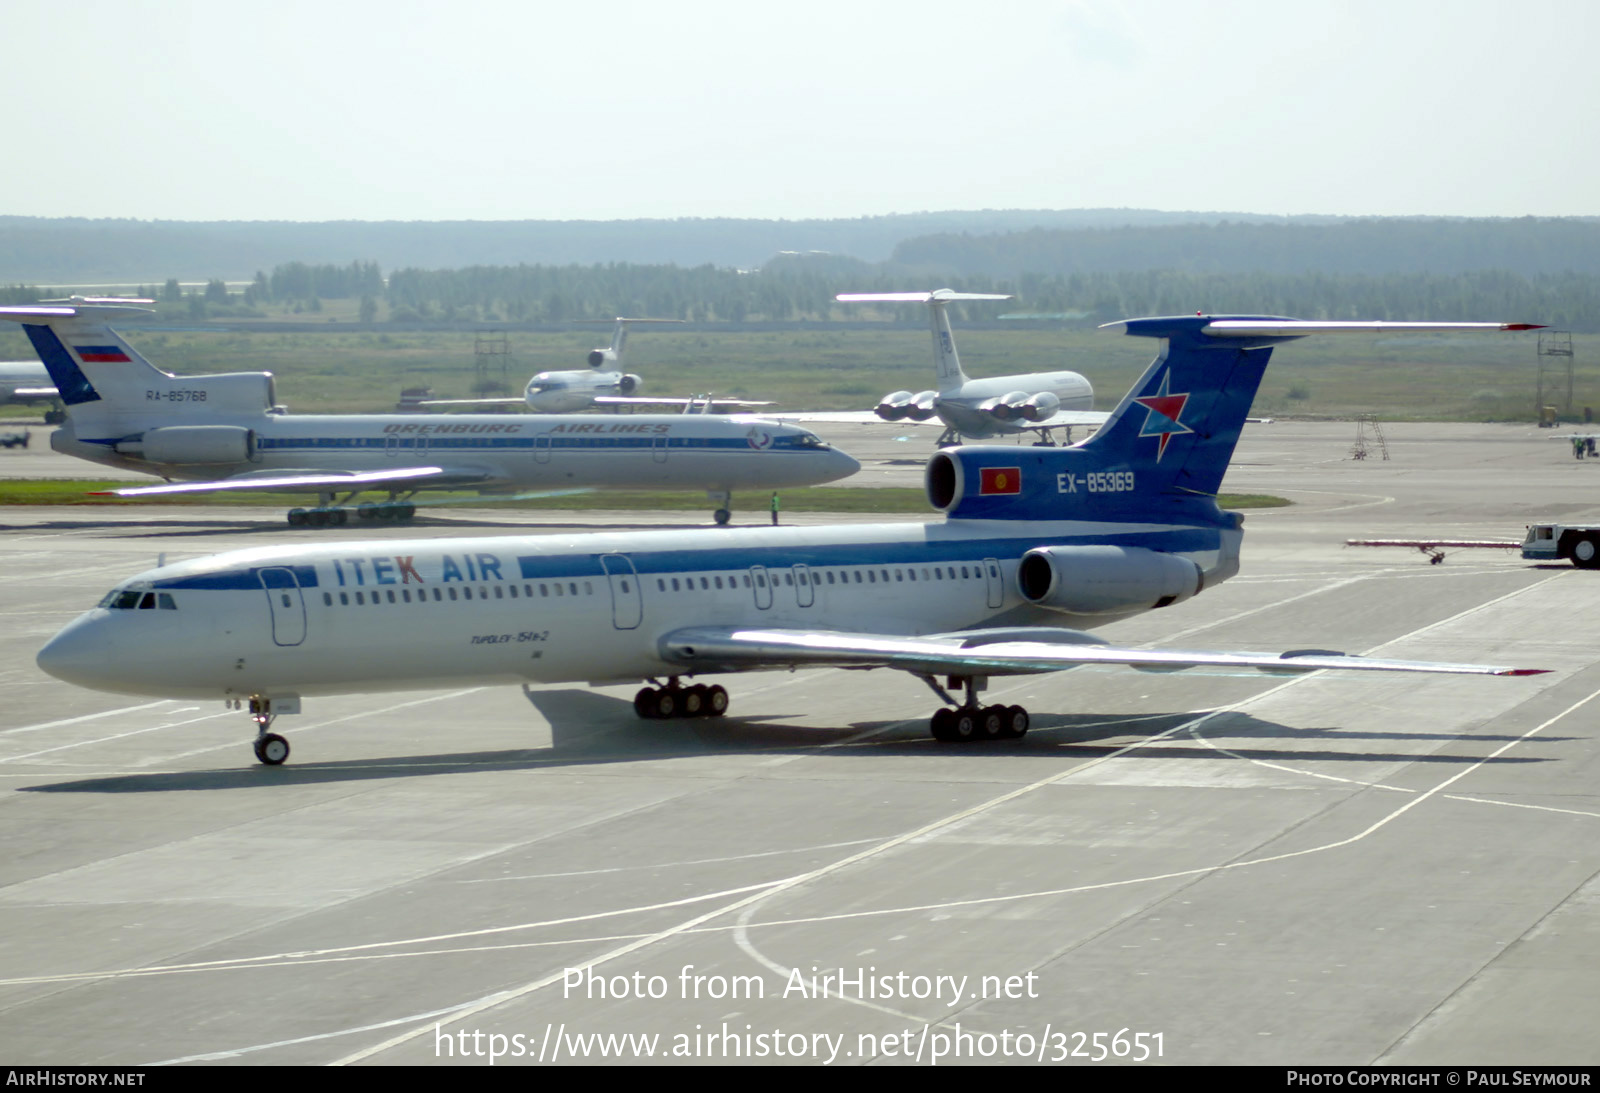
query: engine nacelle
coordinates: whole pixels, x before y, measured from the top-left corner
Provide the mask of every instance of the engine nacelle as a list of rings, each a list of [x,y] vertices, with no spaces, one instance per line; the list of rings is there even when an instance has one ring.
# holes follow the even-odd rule
[[[617,385],[619,394],[626,396],[632,396],[639,390],[642,383],[641,377],[636,374],[623,374]]]
[[[1196,595],[1204,587],[1204,575],[1198,564],[1187,558],[1141,547],[1105,546],[1043,547],[1027,551],[1018,566],[1018,588],[1023,597],[1035,605],[1072,614],[1091,615],[1116,613],[1168,606]]]
[[[1008,423],[1024,416],[1024,407],[1030,397],[1026,391],[1016,391],[980,404],[979,409],[989,414],[999,421]]]
[[[1019,408],[1022,418],[1035,423],[1046,420],[1055,415],[1061,407],[1061,399],[1052,392],[1040,392],[1027,399]]]
[[[909,391],[897,391],[883,396],[874,412],[885,421],[900,421],[911,415],[915,396]]]
[[[617,355],[609,348],[596,348],[590,352],[587,358],[587,363],[592,369],[599,370],[606,368],[614,368],[617,362]]]
[[[914,421],[921,422],[931,420],[937,413],[937,392],[929,390],[920,392],[913,397],[911,404],[905,416]]]
[[[118,451],[130,452],[149,462],[178,465],[229,464],[248,462],[255,451],[255,435],[253,430],[239,426],[212,425],[208,426],[176,426],[157,428],[146,431],[140,440],[118,444]]]

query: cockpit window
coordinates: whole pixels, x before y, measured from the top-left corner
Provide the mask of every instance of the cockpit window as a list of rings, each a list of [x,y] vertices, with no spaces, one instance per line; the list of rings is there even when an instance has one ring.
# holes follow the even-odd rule
[[[176,610],[176,604],[172,594],[138,590],[112,590],[98,604],[99,608],[115,610]]]

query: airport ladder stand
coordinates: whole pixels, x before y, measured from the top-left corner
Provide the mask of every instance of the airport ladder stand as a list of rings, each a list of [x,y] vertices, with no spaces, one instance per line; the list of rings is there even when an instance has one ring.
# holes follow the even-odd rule
[[[1351,451],[1351,459],[1362,460],[1368,458],[1371,448],[1375,447],[1380,453],[1382,461],[1388,461],[1390,457],[1383,431],[1374,413],[1357,414],[1356,423],[1356,439]]]

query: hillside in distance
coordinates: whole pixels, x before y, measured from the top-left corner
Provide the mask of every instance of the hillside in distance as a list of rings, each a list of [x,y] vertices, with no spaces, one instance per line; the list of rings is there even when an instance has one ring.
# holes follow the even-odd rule
[[[872,262],[887,260],[898,245],[921,236],[1014,233],[1045,229],[1220,223],[1283,222],[1283,218],[1245,214],[1116,209],[998,210],[928,212],[844,219],[791,220],[705,219],[585,221],[355,221],[311,222],[235,221],[201,222],[0,216],[0,283],[103,284],[160,282],[166,278],[245,280],[285,263],[344,264],[354,260],[375,262],[383,268],[457,269],[475,266],[632,264],[753,268],[784,252],[824,251]],[[1337,218],[1305,217],[1294,222],[1325,223]]]

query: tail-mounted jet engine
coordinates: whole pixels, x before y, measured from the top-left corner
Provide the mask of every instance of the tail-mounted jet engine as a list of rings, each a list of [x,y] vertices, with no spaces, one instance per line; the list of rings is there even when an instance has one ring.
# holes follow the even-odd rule
[[[1025,553],[1018,567],[1018,586],[1022,596],[1035,605],[1072,614],[1095,615],[1164,607],[1192,597],[1203,588],[1204,576],[1199,566],[1188,558],[1137,547],[1099,545],[1036,548]]]
[[[150,463],[181,465],[229,464],[248,462],[254,453],[255,435],[253,430],[242,427],[222,425],[204,426],[174,426],[149,429],[138,439],[117,443],[116,450],[120,453],[134,455]]]

